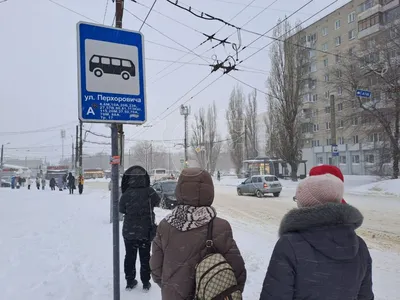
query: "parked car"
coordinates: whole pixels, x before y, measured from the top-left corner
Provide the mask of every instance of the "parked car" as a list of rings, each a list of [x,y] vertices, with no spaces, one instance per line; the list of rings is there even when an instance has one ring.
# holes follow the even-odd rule
[[[2,179],[1,182],[0,187],[8,188],[11,187],[11,182],[8,181],[4,179]]]
[[[177,181],[173,180],[167,180],[163,181],[158,181],[152,186],[155,191],[157,192],[160,197],[161,201],[160,202],[160,208],[165,209],[173,209],[177,204],[176,198],[175,195],[175,190],[177,183]]]
[[[242,195],[247,194],[255,195],[260,198],[267,194],[273,194],[274,197],[279,197],[282,190],[282,186],[277,177],[273,175],[255,175],[248,178],[243,182],[237,186],[237,191],[238,195]]]

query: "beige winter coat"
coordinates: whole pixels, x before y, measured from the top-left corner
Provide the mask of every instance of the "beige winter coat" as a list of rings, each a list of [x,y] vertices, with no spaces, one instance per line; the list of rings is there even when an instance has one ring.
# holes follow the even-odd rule
[[[207,235],[207,223],[200,227],[188,230],[180,228],[178,229],[170,224],[167,218],[161,221],[158,227],[157,233],[152,245],[152,254],[150,262],[153,280],[161,287],[162,297],[163,300],[193,300],[195,291],[195,265],[200,262],[205,253],[205,243]],[[213,202],[214,196],[214,187],[211,177],[207,172],[197,168],[188,168],[183,171],[178,181],[178,184],[175,192],[178,204],[185,205],[190,205],[192,209],[199,208],[208,211],[214,210],[210,207]],[[232,234],[232,230],[229,222],[223,219],[217,217],[213,219],[213,239],[215,247],[225,258],[230,264],[234,270],[237,278],[238,284],[243,292],[246,279],[246,271],[244,262]],[[195,222],[190,222],[189,227],[195,227],[201,223],[193,224]]]

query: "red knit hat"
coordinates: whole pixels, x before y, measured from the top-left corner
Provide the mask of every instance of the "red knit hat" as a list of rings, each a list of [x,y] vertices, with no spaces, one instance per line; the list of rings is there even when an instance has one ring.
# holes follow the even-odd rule
[[[329,165],[318,165],[320,166],[316,166],[311,169],[309,175],[312,176],[327,174],[331,174],[337,177],[343,182],[344,182],[344,178],[343,174],[339,168],[335,166]],[[342,199],[342,203],[346,203],[344,199]]]

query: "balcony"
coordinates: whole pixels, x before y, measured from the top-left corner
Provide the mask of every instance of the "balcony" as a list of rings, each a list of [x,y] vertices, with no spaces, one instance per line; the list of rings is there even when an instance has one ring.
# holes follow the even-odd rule
[[[394,0],[389,2],[388,0],[383,0],[382,3],[383,4],[382,9],[383,12],[386,11],[390,10],[396,7],[400,4],[400,1],[398,0]],[[385,4],[386,3],[388,4]]]
[[[361,39],[368,36],[373,34],[379,31],[384,29],[384,26],[381,24],[376,24],[372,26],[359,32],[358,33],[358,38]]]
[[[308,133],[304,133],[304,139],[312,139],[313,137],[313,133],[306,132]]]
[[[358,14],[358,21],[364,20],[365,19],[379,12],[381,12],[383,11],[382,6],[379,2],[380,1],[375,0],[372,7],[367,9],[364,11]]]

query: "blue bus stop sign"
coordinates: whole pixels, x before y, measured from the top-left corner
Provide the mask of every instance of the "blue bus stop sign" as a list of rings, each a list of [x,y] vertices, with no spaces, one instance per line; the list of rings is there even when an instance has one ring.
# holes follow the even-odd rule
[[[356,89],[356,96],[359,97],[366,98],[370,98],[371,96],[371,91],[366,90],[362,90],[358,89],[357,91]]]
[[[77,27],[78,61],[79,111],[79,118],[82,122],[95,123],[142,124],[146,122],[145,71],[144,54],[144,41],[141,32],[131,31],[84,22],[78,22]]]

